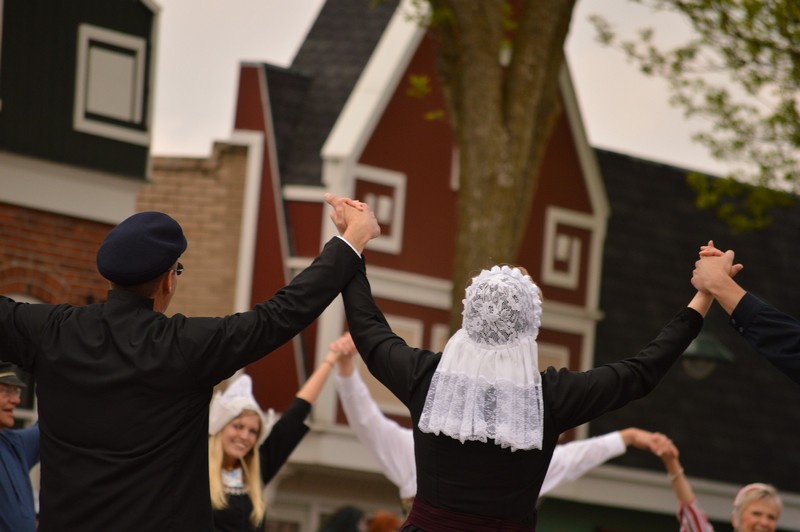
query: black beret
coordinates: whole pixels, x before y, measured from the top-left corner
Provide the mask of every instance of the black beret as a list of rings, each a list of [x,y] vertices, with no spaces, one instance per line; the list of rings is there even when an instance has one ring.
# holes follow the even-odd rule
[[[13,385],[21,387],[26,387],[26,385],[23,381],[19,379],[14,367],[12,364],[4,362],[0,362],[0,383],[9,385]]]
[[[180,224],[165,213],[151,211],[134,214],[123,221],[109,232],[98,249],[97,256],[97,264],[100,274],[111,282],[125,286],[137,285],[152,280],[166,272],[184,252],[188,245]]]

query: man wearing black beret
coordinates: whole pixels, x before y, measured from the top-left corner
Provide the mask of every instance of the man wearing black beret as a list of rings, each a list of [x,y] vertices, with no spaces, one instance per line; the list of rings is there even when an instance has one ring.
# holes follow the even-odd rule
[[[381,233],[373,212],[364,204],[326,194],[326,201],[347,215],[344,223],[336,222],[342,237],[332,238],[315,261],[269,300],[255,306],[253,310],[220,318],[189,318],[179,314],[167,318],[164,314],[177,287],[182,265],[178,260],[188,245],[179,224],[164,213],[146,212],[133,215],[110,231],[97,252],[98,271],[112,283],[107,302],[87,306],[22,304],[0,296],[0,349],[13,362],[36,375],[41,438],[40,532],[99,531],[211,531],[213,526],[207,472],[208,405],[214,385],[283,344],[315,320],[363,265],[360,254],[367,242]]]

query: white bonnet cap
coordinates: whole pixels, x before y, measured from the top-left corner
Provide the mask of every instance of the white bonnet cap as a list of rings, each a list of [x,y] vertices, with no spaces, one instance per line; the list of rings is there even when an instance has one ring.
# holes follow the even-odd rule
[[[493,267],[489,270],[483,270],[474,279],[466,291],[464,302],[462,327],[472,341],[487,349],[512,344],[518,344],[522,338],[536,339],[541,325],[542,306],[538,288],[529,276],[524,274],[517,268],[504,265]]]
[[[446,435],[462,442],[494,440],[495,444],[514,450],[542,449],[544,412],[541,376],[538,367],[538,346],[536,341],[541,323],[542,311],[539,290],[530,277],[517,268],[495,266],[480,273],[466,290],[462,326],[448,341],[430,384],[418,425],[422,432]]]
[[[252,410],[259,414],[261,421],[261,428],[257,444],[261,445],[269,433],[275,420],[275,412],[271,408],[267,413],[263,412],[252,394],[252,379],[248,374],[243,374],[227,386],[224,392],[217,392],[212,399],[209,411],[209,435],[213,435],[219,432],[231,421],[237,417],[245,410]]]

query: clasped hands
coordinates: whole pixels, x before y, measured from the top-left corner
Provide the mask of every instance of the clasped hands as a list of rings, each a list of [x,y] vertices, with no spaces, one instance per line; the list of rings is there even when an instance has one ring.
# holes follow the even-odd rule
[[[365,203],[353,199],[336,196],[330,193],[326,193],[323,198],[332,208],[330,216],[340,234],[344,238],[360,253],[368,241],[380,235],[380,227],[372,209]]]
[[[733,250],[729,250],[724,252],[718,249],[714,245],[713,240],[709,240],[707,245],[700,246],[699,258],[696,262],[691,281],[692,285],[699,291],[709,293],[714,293],[714,288],[722,281],[732,278],[743,269],[743,264],[734,264],[734,259],[735,255]]]

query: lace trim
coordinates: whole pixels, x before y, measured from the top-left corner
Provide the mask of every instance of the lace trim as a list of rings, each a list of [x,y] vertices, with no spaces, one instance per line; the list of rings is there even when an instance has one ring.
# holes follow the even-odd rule
[[[531,279],[516,268],[496,266],[481,272],[467,289],[464,305],[462,328],[448,341],[430,385],[419,424],[420,431],[437,434],[441,433],[463,442],[470,440],[485,442],[492,438],[497,445],[514,450],[541,449],[543,436],[543,402],[536,340],[541,322],[541,302],[538,289]]]
[[[484,270],[475,278],[467,289],[462,316],[462,327],[474,342],[487,346],[496,346],[505,345],[519,341],[522,337],[537,337],[541,322],[541,302],[538,289],[529,276],[523,275],[520,270],[506,266],[496,266],[489,270]]]
[[[229,471],[222,470],[222,478],[223,492],[230,495],[242,495],[247,493],[247,488],[244,484],[243,477],[243,471],[240,467]]]
[[[468,440],[486,442],[491,439],[503,448],[509,447],[513,450],[541,449],[543,430],[543,408],[540,385],[524,387],[505,381],[492,384],[482,379],[475,379],[464,376],[436,373],[430,386],[435,392],[432,400],[426,401],[419,424],[420,431],[437,434],[442,433],[463,443]]]

